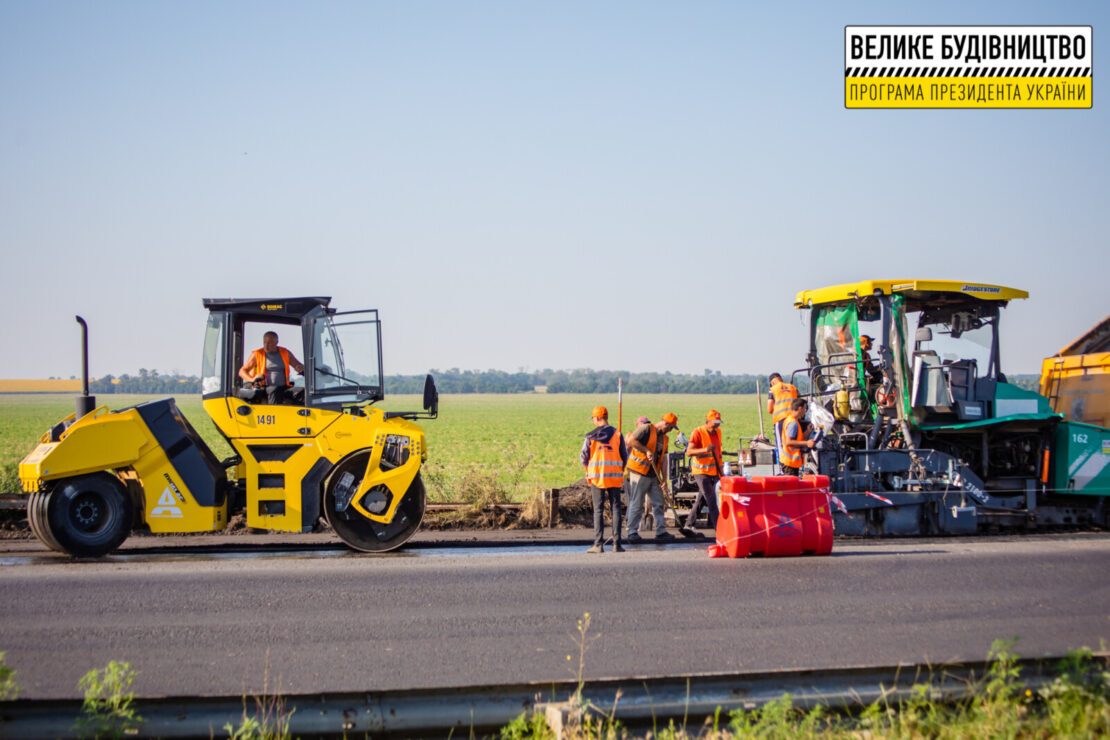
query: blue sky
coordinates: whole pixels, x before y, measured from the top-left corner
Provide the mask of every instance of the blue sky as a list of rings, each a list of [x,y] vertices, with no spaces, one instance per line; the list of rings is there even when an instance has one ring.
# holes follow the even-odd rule
[[[0,300],[5,310],[6,378],[79,374],[78,312],[91,323],[91,374],[199,370],[204,315],[200,298],[330,295],[340,309],[379,308],[383,320],[386,373],[420,373],[432,368],[600,368],[645,371],[763,373],[802,366],[807,332],[791,301],[798,290],[871,278],[916,277],[995,282],[1031,292],[1005,315],[1003,365],[1008,372],[1037,372],[1040,361],[1107,314],[1108,123],[1097,80],[1093,110],[845,110],[843,103],[843,26],[893,24],[1091,24],[1096,53],[1108,7],[1102,3],[382,2],[0,2]]]

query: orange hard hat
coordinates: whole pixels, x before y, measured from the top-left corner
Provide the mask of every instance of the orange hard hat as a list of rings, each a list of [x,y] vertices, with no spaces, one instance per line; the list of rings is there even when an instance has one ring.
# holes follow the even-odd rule
[[[676,428],[677,428],[677,417],[674,413],[668,412],[662,415],[662,421]]]
[[[608,412],[606,407],[598,405],[594,407],[591,414],[592,418],[608,418]]]
[[[721,422],[721,415],[719,411],[712,409],[706,413],[706,422],[714,421]]]

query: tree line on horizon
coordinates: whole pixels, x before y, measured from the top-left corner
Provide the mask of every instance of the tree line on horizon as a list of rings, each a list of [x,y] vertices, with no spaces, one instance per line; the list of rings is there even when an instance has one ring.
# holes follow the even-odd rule
[[[668,372],[635,373],[623,370],[616,371],[591,369],[522,371],[514,373],[495,370],[480,371],[453,368],[446,370],[431,370],[440,393],[501,393],[530,392],[542,387],[546,393],[610,393],[616,390],[619,377],[626,392],[650,394],[678,393],[683,394],[704,394],[725,393],[734,394],[755,393],[757,379],[761,388],[766,388],[766,377],[748,374],[730,375],[707,369],[701,374],[679,374]],[[425,376],[387,376],[386,393],[421,393]]]
[[[707,368],[701,375],[665,372],[636,373],[621,371],[582,369],[508,373],[504,371],[491,370],[481,371],[452,369],[444,371],[430,370],[441,393],[503,393],[528,392],[543,387],[546,393],[610,393],[615,391],[620,377],[624,392],[650,394],[749,394],[758,392],[767,393],[768,384],[767,375],[744,374],[728,375]],[[417,394],[422,392],[425,376],[421,375],[386,376],[386,393]],[[1035,392],[1039,386],[1039,375],[1007,375],[1009,382]],[[799,374],[794,380],[803,393],[809,393],[808,378]]]
[[[757,391],[767,392],[767,376],[746,374],[730,375],[708,369],[701,374],[613,371],[591,369],[523,371],[512,373],[496,370],[465,370],[452,369],[431,371],[440,393],[449,394],[533,392],[541,388],[548,393],[610,393],[616,390],[618,377],[622,380],[624,392],[645,394],[751,394]],[[118,376],[109,375],[90,381],[90,392],[96,394],[128,393],[143,394],[200,394],[200,380],[197,376],[167,375],[143,368],[137,376],[125,374]],[[425,375],[386,375],[385,388],[387,394],[421,394]],[[1008,375],[1009,382],[1036,392],[1039,385],[1039,375]],[[803,376],[797,381],[801,391],[808,392],[808,385]]]
[[[180,374],[162,375],[156,370],[141,368],[137,377],[125,373],[117,377],[110,374],[89,381],[89,390],[91,394],[112,394],[116,393],[153,394],[199,394],[201,390],[200,378],[196,376],[185,376]]]
[[[757,379],[764,390],[767,384],[765,377],[752,375],[728,375],[706,369],[703,374],[645,373],[583,369],[509,373],[497,370],[463,370],[453,368],[446,370],[431,370],[439,391],[446,394],[534,392],[539,387],[550,393],[606,393],[615,391],[619,377],[626,392],[651,394],[674,393],[706,394],[721,393],[742,394],[755,392]],[[197,376],[167,375],[143,368],[138,375],[108,375],[90,381],[90,392],[96,394],[129,393],[147,394],[164,393],[200,393],[200,380]],[[386,375],[385,388],[388,394],[418,394],[423,392],[424,375]]]

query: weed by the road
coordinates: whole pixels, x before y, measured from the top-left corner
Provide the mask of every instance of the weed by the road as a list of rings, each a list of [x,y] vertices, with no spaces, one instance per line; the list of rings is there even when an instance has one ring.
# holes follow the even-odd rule
[[[501,740],[555,740],[554,734],[548,725],[545,717],[537,713],[530,715],[523,713],[499,731]]]
[[[17,699],[20,689],[15,680],[16,671],[12,668],[6,665],[5,659],[6,653],[0,651],[0,701],[12,700]]]
[[[1060,664],[1060,675],[1050,684],[1038,690],[1037,698],[1044,708],[1043,722],[1047,735],[1051,737],[1110,737],[1110,709],[1107,698],[1110,693],[1110,671],[1105,663],[1095,660],[1090,649],[1084,648],[1069,654]]]
[[[756,709],[732,711],[723,725],[720,709],[699,726],[670,721],[666,727],[654,728],[650,736],[667,740],[729,740],[736,738],[763,740],[859,740],[869,738],[895,740],[962,740],[968,738],[1005,738],[1015,740],[1041,740],[1045,738],[1110,738],[1110,669],[1104,659],[1096,659],[1088,648],[1072,652],[1058,665],[1056,678],[1038,690],[1030,689],[1022,680],[1013,641],[996,641],[989,654],[990,667],[986,675],[972,683],[970,697],[959,701],[944,701],[935,676],[911,687],[908,698],[897,699],[894,690],[883,691],[880,697],[857,712],[844,712],[821,705],[806,707],[796,705],[789,693]],[[584,716],[581,722],[562,723],[556,732],[539,716],[522,715],[502,730],[501,740],[593,740],[628,737],[627,731],[615,720],[616,711],[606,715]],[[576,696],[580,705],[584,684],[579,670]]]
[[[290,722],[295,709],[288,709],[280,692],[280,675],[277,689],[271,694],[269,690],[269,648],[266,653],[262,695],[253,697],[254,710],[252,714],[248,707],[248,696],[243,696],[243,714],[240,724],[236,727],[229,723],[224,725],[223,729],[228,732],[229,740],[290,740],[292,736]]]
[[[101,738],[106,737],[119,738],[137,729],[142,720],[133,707],[134,693],[130,690],[137,673],[129,663],[111,660],[104,669],[93,669],[79,679],[78,688],[84,695],[82,715],[78,720],[76,729],[85,737]]]

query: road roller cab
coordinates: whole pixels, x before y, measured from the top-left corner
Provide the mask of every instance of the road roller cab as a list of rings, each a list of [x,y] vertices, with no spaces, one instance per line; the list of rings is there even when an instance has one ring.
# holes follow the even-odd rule
[[[325,297],[281,299],[205,299],[208,314],[201,381],[204,408],[236,454],[221,462],[169,398],[113,412],[79,400],[78,412],[51,428],[19,466],[33,532],[48,546],[77,556],[96,556],[115,550],[136,523],[158,533],[223,530],[232,515],[243,512],[248,527],[289,532],[310,531],[323,516],[348,546],[370,553],[398,548],[417,530],[425,509],[425,494],[419,471],[427,455],[423,431],[413,420],[437,416],[438,396],[430,375],[426,380],[423,412],[383,412],[371,404],[384,398],[380,328],[377,310],[336,313]],[[270,331],[278,335],[285,352],[271,352],[271,357],[289,357],[279,390],[243,379],[239,374]],[[296,378],[290,370],[300,362],[304,371]]]

